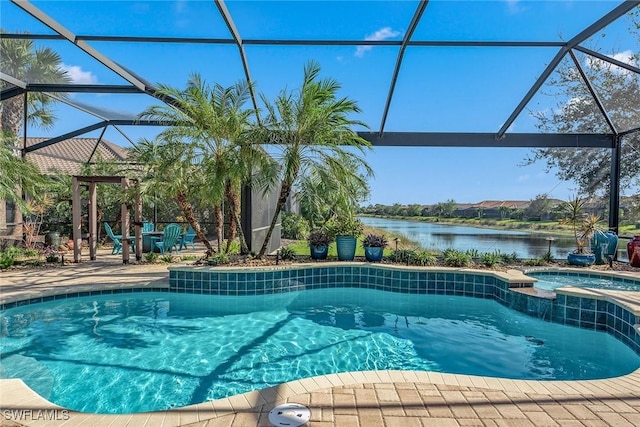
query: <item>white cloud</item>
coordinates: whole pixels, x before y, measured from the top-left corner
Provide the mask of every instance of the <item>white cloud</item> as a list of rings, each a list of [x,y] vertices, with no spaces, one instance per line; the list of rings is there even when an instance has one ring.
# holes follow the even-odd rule
[[[81,67],[73,65],[62,64],[60,68],[67,72],[73,83],[78,84],[94,84],[98,82],[97,78],[92,72],[88,71],[83,71]]]
[[[392,30],[391,27],[384,27],[365,37],[365,40],[370,41],[377,41],[384,40],[396,37],[402,34],[398,31]],[[374,47],[369,45],[367,46],[358,46],[354,55],[358,57],[363,57],[365,53]]]
[[[587,56],[585,61],[585,65],[590,68],[598,68],[596,69],[605,68],[603,69],[609,68],[613,72],[619,74],[625,74],[630,73],[630,71],[608,62],[591,56]],[[609,57],[618,61],[634,66],[638,66],[638,62],[634,54],[630,49],[625,51],[619,52],[612,55],[606,55]]]
[[[516,181],[519,182],[524,182],[529,180],[530,178],[530,176],[526,174],[524,175],[522,175],[518,176]]]

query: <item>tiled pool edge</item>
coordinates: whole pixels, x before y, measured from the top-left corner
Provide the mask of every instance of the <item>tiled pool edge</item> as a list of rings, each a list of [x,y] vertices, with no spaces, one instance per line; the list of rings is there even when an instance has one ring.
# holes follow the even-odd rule
[[[603,295],[599,296],[588,292],[578,293],[571,289],[550,293],[530,294],[519,290],[532,288],[536,280],[517,270],[510,270],[506,272],[466,269],[421,268],[383,265],[368,263],[323,263],[276,267],[243,269],[238,267],[225,268],[215,267],[169,267],[169,288],[171,292],[216,295],[254,295],[279,293],[303,290],[342,287],[352,287],[404,293],[465,296],[495,300],[506,307],[539,319],[556,323],[607,332],[640,354],[640,334],[637,329],[640,322],[640,311],[627,307],[624,303]]]
[[[591,396],[604,395],[611,397],[640,393],[640,369],[623,376],[609,379],[568,381],[551,381],[517,380],[423,371],[400,371],[396,370],[349,372],[312,377],[296,380],[259,390],[170,410],[131,414],[113,415],[82,413],[64,409],[39,396],[20,379],[0,380],[4,390],[10,392],[0,404],[0,409],[11,408],[12,411],[23,409],[28,411],[35,407],[41,412],[47,414],[63,412],[71,425],[122,425],[174,427],[211,420],[242,412],[256,413],[267,412],[273,407],[299,395],[342,386],[372,384],[422,383],[445,386],[470,387],[477,390],[487,390],[508,393],[518,392],[554,396],[566,395],[574,398],[579,395],[587,398]],[[43,418],[33,418],[29,421],[23,420],[24,425],[37,427],[55,425],[59,425]]]

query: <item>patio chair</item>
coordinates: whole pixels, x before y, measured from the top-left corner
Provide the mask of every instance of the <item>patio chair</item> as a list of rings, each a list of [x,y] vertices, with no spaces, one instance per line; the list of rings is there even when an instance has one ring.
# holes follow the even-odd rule
[[[119,254],[121,251],[123,246],[121,242],[122,235],[115,235],[112,229],[108,223],[104,222],[103,224],[106,232],[109,237],[113,242],[114,245],[112,249],[112,254],[115,255]],[[131,245],[131,250],[133,251],[135,247],[135,243],[133,239],[130,241]]]
[[[184,235],[183,233],[182,238],[180,241],[180,245],[179,249],[185,249],[187,248],[187,244],[190,244],[192,249],[195,249],[194,239],[196,235],[196,233],[194,229],[190,226],[189,225],[188,230]]]
[[[154,242],[154,247],[158,248],[163,256],[166,250],[172,252],[175,246],[177,248],[176,252],[179,253],[180,249],[180,242],[182,231],[181,225],[176,224],[169,224],[164,228],[163,236],[161,241],[157,238],[152,238]]]
[[[143,221],[142,232],[153,232],[155,228],[154,224],[151,222],[147,221]]]

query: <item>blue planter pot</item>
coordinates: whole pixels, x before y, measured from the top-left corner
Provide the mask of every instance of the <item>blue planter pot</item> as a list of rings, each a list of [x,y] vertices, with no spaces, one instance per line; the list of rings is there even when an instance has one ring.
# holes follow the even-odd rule
[[[615,232],[609,231],[601,232],[603,231],[597,231],[592,237],[590,243],[591,249],[595,256],[595,263],[599,265],[607,263],[615,257],[618,241],[618,237]]]
[[[567,260],[570,265],[579,266],[589,266],[595,263],[596,259],[595,254],[581,254],[571,253],[567,255]]]
[[[351,261],[354,259],[355,255],[357,239],[355,237],[347,236],[336,236],[336,244],[338,256],[338,259],[342,261]]]
[[[310,255],[312,259],[317,260],[323,260],[327,258],[328,250],[328,246],[326,245],[319,246],[311,245],[310,248]]]
[[[364,251],[366,260],[370,262],[379,262],[382,260],[383,252],[383,248],[381,247],[364,247]]]

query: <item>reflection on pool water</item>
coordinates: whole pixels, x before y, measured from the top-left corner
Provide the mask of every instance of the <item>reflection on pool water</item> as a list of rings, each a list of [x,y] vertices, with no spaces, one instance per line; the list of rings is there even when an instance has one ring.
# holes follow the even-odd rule
[[[526,274],[538,280],[534,285],[536,288],[553,291],[557,288],[568,286],[578,287],[628,291],[640,291],[640,278],[636,280],[627,279],[594,274],[590,274],[547,272],[530,272]]]
[[[8,309],[1,314],[1,373],[4,378],[22,378],[30,387],[52,402],[75,410],[102,413],[128,413],[180,407],[321,374],[380,369],[407,369],[526,379],[591,379],[624,375],[640,367],[640,356],[609,334],[546,322],[513,311],[491,300],[447,295],[419,295],[350,288],[334,288],[253,296],[216,296],[150,292],[73,298]]]

